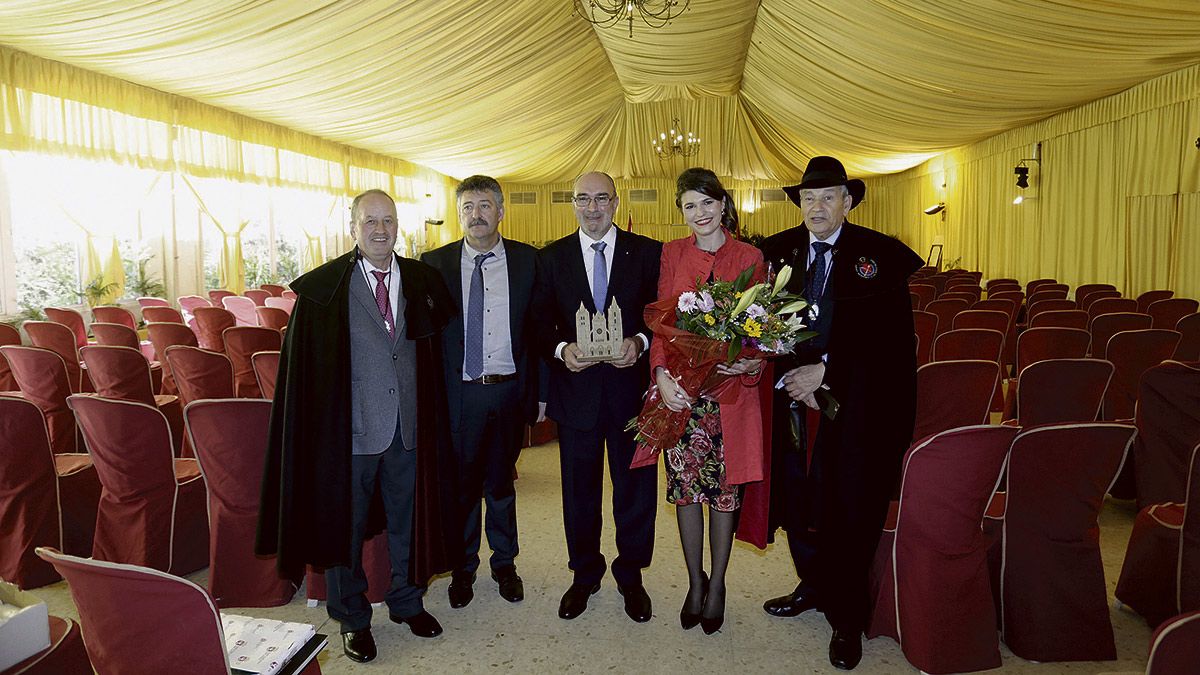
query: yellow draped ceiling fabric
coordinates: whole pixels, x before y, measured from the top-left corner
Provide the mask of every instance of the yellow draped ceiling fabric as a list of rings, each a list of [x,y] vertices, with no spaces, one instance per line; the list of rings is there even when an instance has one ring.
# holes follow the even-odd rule
[[[1062,0],[1039,2],[1000,0],[893,0],[870,2],[692,0],[691,9],[663,30],[635,24],[633,39],[620,27],[598,30],[572,13],[572,0],[461,3],[381,0],[303,2],[163,0],[152,3],[96,2],[92,0],[8,0],[0,6],[0,44],[150,87],[356,148],[416,162],[457,178],[481,171],[514,182],[541,184],[566,180],[595,167],[625,177],[671,177],[679,168],[655,158],[648,139],[675,116],[705,141],[695,161],[731,178],[786,181],[796,178],[812,154],[835,154],[857,175],[889,173],[909,168],[943,152],[1049,116],[1200,61],[1200,3],[1171,0]],[[209,110],[192,120],[184,112],[178,123],[203,129]],[[92,102],[103,93],[84,91]]]

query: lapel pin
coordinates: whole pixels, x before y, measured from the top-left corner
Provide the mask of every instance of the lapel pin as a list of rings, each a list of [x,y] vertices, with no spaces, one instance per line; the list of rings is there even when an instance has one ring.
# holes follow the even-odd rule
[[[878,265],[873,259],[865,257],[859,257],[855,265],[855,270],[858,276],[864,279],[872,279],[878,274]]]

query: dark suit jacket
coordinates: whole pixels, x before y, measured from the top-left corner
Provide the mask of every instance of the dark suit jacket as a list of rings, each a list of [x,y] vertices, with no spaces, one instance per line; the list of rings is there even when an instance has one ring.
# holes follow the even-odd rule
[[[503,240],[508,273],[510,334],[514,361],[517,371],[523,422],[531,424],[537,420],[539,382],[536,350],[531,347],[531,334],[537,330],[532,309],[536,272],[536,249],[526,244],[506,238]],[[422,254],[421,260],[433,267],[442,275],[459,318],[450,322],[442,334],[445,363],[445,377],[451,429],[457,432],[461,426],[463,377],[462,368],[464,353],[465,328],[463,322],[461,258],[464,241],[460,240]]]
[[[537,312],[539,348],[550,366],[547,415],[558,423],[575,429],[588,430],[595,427],[603,396],[621,419],[626,421],[638,414],[649,380],[648,360],[644,354],[630,367],[618,369],[606,363],[597,364],[577,373],[570,372],[561,360],[554,358],[554,351],[559,342],[576,343],[575,317],[581,301],[589,311],[595,311],[577,231],[547,245],[538,255]],[[651,339],[643,317],[645,306],[656,299],[662,243],[643,236],[618,229],[608,288],[609,306],[614,300],[622,310],[624,337],[630,337],[640,333]]]

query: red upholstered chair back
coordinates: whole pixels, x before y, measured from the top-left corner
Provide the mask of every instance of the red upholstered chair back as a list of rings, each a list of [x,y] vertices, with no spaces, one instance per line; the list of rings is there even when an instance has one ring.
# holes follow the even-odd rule
[[[910,305],[912,310],[919,310],[921,305],[921,301],[920,296],[915,292],[911,291],[909,292],[910,300]]]
[[[915,309],[922,309],[937,297],[937,289],[934,285],[926,283],[909,283],[909,291],[918,295],[919,299],[919,306]]]
[[[1038,360],[1020,371],[1016,400],[1018,422],[1021,427],[1028,428],[1038,425],[1097,421],[1104,397],[1115,369],[1109,361],[1080,358]]]
[[[258,319],[255,310],[257,306],[251,298],[240,296],[226,296],[221,302],[225,309],[229,310],[234,316],[238,326],[259,326]]]
[[[286,288],[284,286],[277,284],[261,284],[260,288],[268,293],[272,297],[281,297]]]
[[[116,306],[99,306],[92,309],[93,319],[94,322],[114,323],[125,326],[136,332],[137,324],[135,317],[130,311],[122,307]]]
[[[1172,298],[1175,292],[1171,290],[1149,290],[1139,295],[1137,299],[1139,313],[1146,313],[1151,304],[1160,300]]]
[[[236,294],[230,291],[222,289],[217,289],[215,290],[209,290],[208,293],[209,298],[213,306],[221,306],[224,298],[236,295]]]
[[[1004,342],[1004,333],[986,328],[962,328],[948,331],[939,335],[935,340],[932,355],[933,361],[961,360],[989,360],[999,362]]]
[[[231,398],[235,396],[233,369],[228,357],[223,354],[189,346],[176,345],[166,349],[166,357],[178,387],[181,404],[185,406],[194,401],[209,398]]]
[[[995,287],[1002,286],[1014,286],[1020,289],[1020,284],[1018,280],[1014,278],[990,278],[985,284],[985,289],[990,290]]]
[[[1087,311],[1089,320],[1099,315],[1117,313],[1137,313],[1137,301],[1131,298],[1113,297],[1111,298],[1101,298],[1091,303]]]
[[[177,300],[181,311],[184,315],[185,320],[194,313],[194,310],[199,307],[210,307],[214,306],[212,302],[206,298],[196,295],[180,296]]]
[[[96,393],[107,398],[136,401],[152,405],[156,405],[149,365],[139,350],[123,346],[92,345],[81,348],[80,352],[89,370]]]
[[[1200,313],[1194,313],[1182,317],[1175,326],[1175,330],[1181,334],[1181,339],[1173,356],[1174,360],[1183,362],[1200,361]]]
[[[226,309],[219,307],[197,307],[194,312],[196,320],[195,332],[201,348],[217,352],[224,352],[225,347],[221,336],[225,329],[237,325],[236,317]]]
[[[76,424],[66,402],[71,393],[66,367],[61,356],[54,352],[43,348],[14,345],[0,347],[0,351],[8,362],[23,397],[36,405],[43,415],[53,450],[56,454],[76,452]]]
[[[979,301],[970,308],[976,310],[1003,311],[1011,317],[1015,318],[1019,307],[1019,300],[1015,300],[1011,298],[997,298],[989,296],[989,298]]]
[[[1090,337],[1086,331],[1070,328],[1044,327],[1026,329],[1018,338],[1016,357],[1018,372],[1034,363],[1049,359],[1071,359],[1082,358],[1087,355]]]
[[[225,649],[220,615],[206,591],[188,580],[145,567],[76,557],[41,547],[36,553],[56,568],[66,580],[87,637],[85,644],[92,666],[100,673],[160,673],[186,674],[230,673],[230,667]]]
[[[129,348],[140,349],[140,341],[135,331],[124,325],[115,323],[95,322],[91,326],[98,345],[131,347]],[[82,348],[80,348],[81,360],[82,360]]]
[[[1072,328],[1087,332],[1089,324],[1087,313],[1082,310],[1051,310],[1040,312],[1029,321],[1029,328],[1051,327]],[[1043,304],[1048,301],[1044,301],[1038,304]]]
[[[938,273],[929,276],[922,279],[922,283],[933,285],[936,292],[935,299],[945,291],[945,285],[948,280],[948,276],[942,273]]]
[[[1034,293],[1029,295],[1027,301],[1027,306],[1033,305],[1039,302],[1050,300],[1065,300],[1067,296],[1067,291],[1063,289],[1045,287],[1052,285],[1047,285],[1040,288]]]
[[[1097,316],[1089,321],[1089,331],[1092,337],[1091,344],[1091,356],[1098,358],[1107,358],[1109,341],[1117,332],[1147,329],[1152,328],[1152,318],[1148,315],[1133,313],[1114,313]]]
[[[159,323],[166,322],[183,324],[184,322],[182,315],[179,311],[171,307],[159,306],[152,306],[143,308],[142,313],[143,319],[148,323],[156,322]]]
[[[76,347],[87,345],[87,331],[82,314],[74,309],[67,308],[46,307],[44,311],[48,320],[68,327],[72,334]]]
[[[932,349],[939,320],[937,315],[923,311],[913,311],[914,331],[918,339],[917,352],[917,360],[918,366],[931,362]]]
[[[1006,333],[1009,322],[1009,315],[1003,311],[970,309],[957,314],[954,318],[952,328],[954,330],[966,328],[984,328],[997,331],[1002,334]]]
[[[1182,363],[1175,361],[1166,361],[1148,369],[1142,376],[1139,384],[1136,422],[1138,433],[1135,443],[1137,505],[1139,509],[1152,505],[1172,502],[1178,504],[1188,501],[1187,479],[1191,448],[1200,438],[1200,363]]]
[[[971,305],[967,300],[953,298],[944,300],[940,298],[929,303],[923,310],[932,313],[938,316],[937,336],[952,329],[954,316],[960,312],[966,310]]]
[[[995,300],[1010,300],[1015,306],[1014,315],[1018,312],[1024,302],[1025,294],[1019,291],[998,291],[994,293],[989,293],[988,298],[984,302]],[[977,309],[990,309],[993,307],[987,306],[981,307],[973,307]]]
[[[1056,291],[1056,292],[1069,293],[1070,289],[1069,284],[1059,283],[1052,284],[1046,284],[1038,287],[1037,292]]]
[[[1090,308],[1091,304],[1102,299],[1121,297],[1121,293],[1117,290],[1101,289],[1085,294],[1078,302],[1079,309],[1086,311]]]
[[[276,330],[280,330],[286,327],[290,318],[288,314],[285,310],[274,307],[265,306],[263,307],[256,307],[256,311],[258,318],[258,324],[259,326]],[[273,299],[277,300],[280,298],[268,298],[269,300]]]
[[[34,346],[50,350],[62,357],[72,392],[78,393],[84,389],[83,376],[78,355],[78,347],[75,337],[69,328],[62,324],[53,322],[26,321],[23,326],[31,341]]]
[[[280,351],[282,344],[282,339],[278,331],[269,328],[257,327],[240,326],[227,329],[223,334],[226,347],[225,351],[232,365],[234,377],[236,396],[246,398],[260,398],[262,394],[258,386],[251,357],[254,353],[262,351]]]
[[[248,289],[243,292],[243,296],[252,300],[256,306],[265,306],[265,299],[273,295],[267,291],[260,289]]]
[[[1200,442],[1192,450],[1188,474],[1187,499],[1181,533],[1178,589],[1179,595],[1178,602],[1179,612],[1200,611]]]
[[[1106,357],[1116,368],[1114,377],[1105,398],[1103,418],[1109,420],[1134,419],[1137,393],[1140,379],[1148,369],[1170,359],[1180,339],[1180,334],[1172,330],[1147,329],[1119,332],[1110,339]]]
[[[277,380],[280,357],[280,351],[264,351],[254,353],[251,358],[260,392],[263,398],[273,399]]]
[[[294,300],[298,299],[298,295],[296,292],[289,289],[285,289],[280,297],[287,299]]]
[[[914,442],[933,434],[953,428],[987,423],[992,396],[1000,377],[1000,367],[995,361],[973,360],[933,362],[919,367],[917,373],[917,408],[914,432]]]
[[[1150,303],[1147,312],[1153,319],[1153,328],[1174,329],[1179,320],[1189,314],[1196,313],[1200,306],[1197,300],[1186,298],[1170,298]]]
[[[1074,294],[1074,299],[1077,304],[1083,300],[1090,293],[1101,290],[1106,290],[1113,291],[1117,290],[1114,285],[1105,283],[1092,283],[1088,284],[1082,284],[1076,287]]]
[[[23,589],[37,588],[59,580],[56,572],[32,553],[36,546],[62,547],[58,486],[53,454],[50,448],[47,428],[40,410],[31,402],[18,398],[0,396],[0,514],[4,525],[0,540],[0,578],[16,584]]]
[[[0,353],[0,392],[8,392],[15,391],[19,388],[8,364],[6,359]],[[0,346],[21,344],[21,338],[18,330],[9,324],[4,324],[0,323]]]
[[[137,297],[138,306],[143,310],[148,307],[170,307],[169,301],[163,298],[148,296]]]
[[[940,295],[938,299],[942,300],[959,299],[966,301],[969,307],[980,299],[980,294],[965,289],[970,287],[959,287],[954,290],[949,290]]]
[[[295,304],[295,298],[279,297],[271,297],[266,300],[265,307],[280,309],[284,311],[290,316]]]
[[[1040,314],[1046,311],[1071,310],[1076,309],[1076,305],[1073,301],[1065,299],[1050,299],[1046,300],[1039,300],[1035,302],[1030,302],[1027,308],[1026,319],[1030,322]]]
[[[165,356],[167,348],[177,345],[196,347],[198,342],[193,331],[187,326],[181,323],[149,323],[147,327],[148,336],[158,357],[162,370],[162,385],[161,389],[164,394],[178,394],[178,387],[168,361]]]
[[[957,274],[948,279],[944,290],[947,292],[963,287],[977,286],[977,283],[973,276],[964,274]]]
[[[1154,632],[1150,641],[1150,650],[1145,675],[1178,675],[1189,673],[1200,660],[1200,611],[1193,611],[1176,616],[1162,623]]]
[[[1035,292],[1042,286],[1049,284],[1054,284],[1058,282],[1054,279],[1050,278],[1041,278],[1028,281],[1025,286],[1025,295],[1031,295]]]

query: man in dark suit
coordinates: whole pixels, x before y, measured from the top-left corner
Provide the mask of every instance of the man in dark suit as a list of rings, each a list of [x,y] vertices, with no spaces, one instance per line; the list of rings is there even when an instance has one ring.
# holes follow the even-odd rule
[[[907,278],[922,265],[922,260],[902,242],[846,221],[847,215],[864,198],[865,186],[861,180],[848,180],[840,162],[832,157],[813,157],[800,184],[783,188],[803,212],[805,227],[792,228],[763,240],[764,259],[776,268],[787,264],[808,274],[794,274],[788,290],[803,294],[817,308],[810,327],[819,334],[799,347],[794,355],[776,361],[776,373],[783,373],[775,393],[772,438],[771,522],[785,529],[800,583],[792,593],[766,602],[763,609],[775,616],[795,616],[814,607],[824,612],[834,632],[828,655],[835,668],[852,669],[861,661],[861,637],[869,619],[868,573],[903,457],[911,437],[915,414],[915,347]],[[810,465],[807,459],[806,408],[825,408],[819,422]]]
[[[652,467],[629,469],[635,447],[634,434],[624,428],[638,414],[649,379],[647,358],[650,332],[644,324],[643,309],[656,298],[661,243],[620,229],[612,222],[619,203],[613,178],[602,172],[586,173],[575,182],[573,199],[579,230],[546,246],[538,257],[537,314],[544,353],[551,364],[547,414],[558,423],[565,527],[569,561],[575,579],[560,601],[559,617],[571,620],[586,610],[589,596],[598,591],[607,566],[600,549],[603,463],[607,447],[618,555],[612,564],[612,573],[623,596],[626,614],[639,623],[650,620],[652,603],[642,584],[641,570],[650,564],[653,548],[657,471]],[[619,307],[623,316],[623,338],[617,360],[605,362],[584,361],[576,339],[576,315],[581,305],[590,313]]]
[[[464,565],[454,572],[448,591],[451,607],[463,608],[473,599],[473,583],[480,563],[481,499],[487,503],[484,529],[491,549],[490,569],[501,596],[512,603],[524,599],[523,583],[515,568],[518,543],[513,472],[525,424],[537,421],[538,358],[530,345],[530,320],[536,269],[536,250],[529,245],[501,238],[498,227],[505,213],[501,185],[492,177],[475,175],[463,180],[456,189],[458,215],[465,238],[424,254],[421,258],[440,272],[463,319],[451,323],[443,333],[444,366],[464,534]]]

